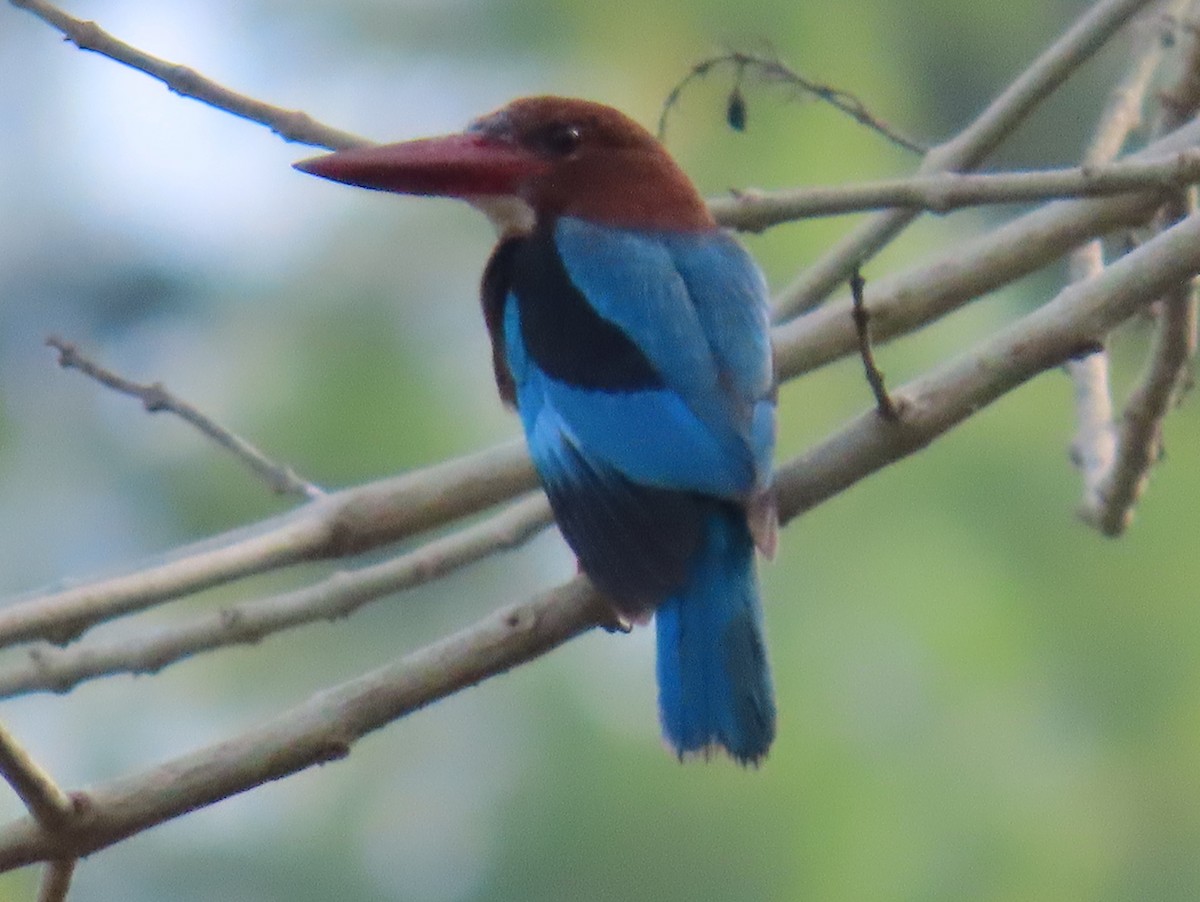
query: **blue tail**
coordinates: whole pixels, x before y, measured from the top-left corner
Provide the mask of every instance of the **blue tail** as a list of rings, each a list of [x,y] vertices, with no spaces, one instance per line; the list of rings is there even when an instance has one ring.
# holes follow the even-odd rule
[[[722,747],[741,764],[758,763],[766,754],[775,734],[775,704],[764,644],[753,545],[743,511],[723,503],[709,516],[704,541],[682,589],[657,609],[657,666],[661,720],[665,738],[681,758],[692,753],[708,754],[714,747]]]

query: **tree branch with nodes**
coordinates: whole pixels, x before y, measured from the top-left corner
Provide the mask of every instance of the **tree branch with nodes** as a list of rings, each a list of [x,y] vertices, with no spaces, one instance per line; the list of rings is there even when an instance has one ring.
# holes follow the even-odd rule
[[[1157,306],[1155,336],[1145,375],[1129,398],[1120,425],[1114,422],[1108,355],[1105,349],[1067,366],[1075,385],[1078,428],[1071,454],[1083,476],[1084,494],[1080,516],[1107,536],[1121,535],[1132,520],[1133,507],[1147,485],[1151,468],[1161,456],[1161,425],[1186,381],[1187,368],[1196,352],[1197,308],[1195,286],[1182,285],[1166,295]],[[1085,165],[1102,164],[1114,158],[1144,117],[1147,93],[1166,51],[1162,41],[1145,35],[1125,77],[1114,89],[1085,157]],[[1153,131],[1167,134],[1187,124],[1200,108],[1200,36],[1197,32],[1200,3],[1176,0],[1167,7],[1170,15],[1181,19],[1190,16],[1192,23],[1183,36],[1186,46],[1175,84],[1158,95],[1160,114]],[[1180,186],[1165,197],[1154,226],[1158,227],[1178,221],[1195,211],[1195,192]],[[1105,250],[1098,239],[1072,252],[1071,269],[1075,279],[1087,279],[1103,271]]]
[[[297,495],[302,498],[315,498],[325,493],[319,487],[302,479],[290,468],[272,461],[260,450],[193,406],[171,394],[161,383],[139,384],[116,374],[97,364],[82,353],[77,346],[58,337],[52,336],[46,340],[47,345],[58,351],[60,365],[65,369],[75,369],[114,391],[138,398],[148,413],[170,412],[187,422],[213,441],[231,453],[276,493]]]
[[[46,835],[57,836],[67,829],[80,811],[81,797],[73,797],[62,790],[54,780],[4,726],[0,724],[0,773],[27,808],[31,819]],[[67,898],[76,859],[75,855],[65,855],[48,860],[39,891],[38,902],[55,902]]]
[[[1158,214],[1200,176],[1200,125],[1188,111],[1139,152],[1070,170],[970,175],[1042,102],[1140,12],[1153,7],[1149,0],[1104,0],[1093,5],[959,134],[926,151],[915,178],[881,184],[765,194],[748,190],[711,203],[717,217],[729,227],[757,230],[812,215],[883,208],[780,293],[772,339],[780,382],[906,335],[1062,258],[1084,242],[1159,219],[1157,233],[980,343],[883,395],[894,403],[894,419],[870,408],[776,471],[781,518],[787,524],[855,483],[919,450],[1036,375],[1094,354],[1111,330],[1159,305],[1159,333],[1145,386],[1158,401],[1131,403],[1130,410],[1146,410],[1152,434],[1177,396],[1194,340],[1195,308],[1189,289],[1200,268],[1200,214],[1175,206],[1176,216]],[[388,479],[322,494],[298,481],[306,500],[285,514],[188,546],[106,579],[27,595],[0,609],[0,647],[13,647],[16,659],[0,667],[0,695],[70,691],[81,682],[116,673],[152,672],[178,661],[265,638],[316,620],[343,617],[388,593],[419,585],[524,541],[551,522],[523,445],[511,443]],[[613,626],[611,610],[581,576],[532,599],[507,606],[439,642],[317,695],[270,720],[146,770],[73,792],[61,790],[7,734],[0,732],[0,772],[27,806],[29,814],[0,827],[0,871],[44,861],[43,898],[64,898],[74,861],[170,819],[307,768],[347,756],[358,738],[445,696],[535,658],[597,626]],[[265,126],[287,139],[335,149],[363,144],[366,140],[221,86],[192,69],[154,57],[42,0],[10,0],[57,28],[76,45],[147,73],[178,93]],[[91,628],[261,574],[316,560],[343,560],[403,540],[416,544],[388,560],[340,572],[289,593],[254,598],[111,641],[87,635]],[[1041,205],[924,262],[873,280],[867,297],[832,296],[923,211],[943,213],[967,204],[1016,202]],[[1151,96],[1144,87],[1169,51],[1160,36],[1178,21],[1153,8],[1142,21],[1144,52],[1138,51],[1139,106]],[[161,388],[107,370],[74,350],[73,363],[109,386],[161,405]],[[735,89],[744,107],[725,111],[732,124],[746,124],[741,75],[759,63],[734,55]],[[191,406],[172,393],[169,408],[182,415]],[[1148,468],[1138,462],[1133,484],[1142,485]],[[184,419],[216,439],[195,417]],[[239,442],[216,440],[236,454]],[[1130,438],[1129,448],[1155,446]]]

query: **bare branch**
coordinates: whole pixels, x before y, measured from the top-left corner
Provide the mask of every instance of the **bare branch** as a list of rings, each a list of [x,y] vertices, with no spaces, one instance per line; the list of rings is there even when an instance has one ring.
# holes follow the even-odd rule
[[[832,189],[809,189],[765,195],[748,189],[733,199],[716,199],[710,203],[718,219],[730,227],[754,231],[776,223],[816,215],[828,215],[891,206],[911,207],[939,212],[980,203],[1005,203],[1069,196],[1089,196],[1156,187],[1160,180],[1164,186],[1194,182],[1195,159],[1180,159],[1178,171],[1165,162],[1137,164],[1105,171],[1067,170],[957,178],[947,169],[940,178],[929,174],[912,179]],[[9,0],[15,6],[26,9],[58,29],[82,49],[95,51],[163,81],[175,92],[268,127],[288,140],[333,149],[370,144],[370,140],[318,123],[302,112],[284,110],[219,85],[188,67],[158,59],[111,36],[94,23],[74,18],[44,0]],[[704,76],[713,66],[728,62],[740,67],[755,66],[773,78],[801,86],[826,100],[843,99],[846,111],[907,147],[925,150],[900,136],[871,114],[851,95],[803,78],[777,61],[743,53],[733,53],[700,62],[666,100],[664,115],[690,78]],[[924,165],[922,172],[934,172]]]
[[[1117,440],[1113,422],[1113,406],[1110,388],[1109,356],[1100,344],[1096,352],[1067,362],[1067,367],[1074,389],[1076,431],[1070,447],[1070,459],[1083,477],[1085,498],[1098,498],[1104,477],[1111,471],[1116,455]],[[1082,506],[1080,515],[1088,520],[1087,507]]]
[[[95,52],[145,73],[161,81],[173,92],[267,127],[287,141],[338,150],[371,143],[362,137],[332,128],[316,121],[304,112],[277,107],[236,92],[209,79],[190,68],[155,57],[117,39],[93,22],[75,18],[45,0],[9,0],[12,5],[29,11],[58,30],[80,49]]]
[[[434,701],[540,655],[584,631],[610,621],[613,613],[582,577],[529,601],[494,612],[477,624],[391,664],[313,696],[309,700],[233,738],[196,750],[145,772],[88,789],[88,801],[68,834],[49,832],[33,818],[22,818],[0,829],[0,872],[39,861],[84,856],[157,824],[299,770],[345,757],[358,738]]]
[[[1195,302],[1193,290],[1181,285],[1164,299],[1146,376],[1129,400],[1119,433],[1114,424],[1107,354],[1096,355],[1068,366],[1075,383],[1078,429],[1071,453],[1083,474],[1084,487],[1081,517],[1107,535],[1120,535],[1132,520],[1132,509],[1148,482],[1149,470],[1161,454],[1161,422],[1172,405],[1178,385],[1195,348]],[[1157,35],[1146,35],[1126,78],[1115,88],[1084,162],[1105,162],[1120,151],[1130,132],[1143,121],[1142,106],[1153,75],[1166,51]],[[1161,93],[1162,110],[1155,128],[1169,132],[1188,122],[1200,104],[1200,44],[1193,28],[1188,36],[1188,52],[1175,88]],[[1089,278],[1103,267],[1103,248],[1097,240],[1072,254],[1072,274],[1076,279]],[[1195,209],[1178,190],[1168,197],[1159,216],[1160,226],[1180,220]],[[1188,8],[1198,6],[1191,0],[1176,0],[1167,7],[1172,18],[1182,17]]]
[[[1093,55],[1126,22],[1154,0],[1105,0],[1094,5],[1061,37],[1043,53],[965,129],[950,140],[931,149],[918,170],[924,175],[973,169],[995,149],[1039,103],[1060,86],[1068,76]],[[878,214],[856,229],[799,276],[783,293],[776,306],[776,320],[788,321],[820,304],[840,285],[844,283],[853,267],[862,265],[904,229],[920,212],[914,209],[897,208]]]
[[[872,339],[877,345],[899,335],[906,334],[946,314],[969,301],[1051,263],[1090,238],[1149,221],[1161,202],[1157,195],[1136,194],[1097,199],[1055,202],[1033,211],[913,269],[872,281]],[[857,344],[849,297],[840,299],[772,330],[777,369],[781,379],[789,379],[856,352]],[[1128,158],[1135,161],[1159,159],[1200,143],[1200,123],[1193,121]]]
[[[467,630],[328,691],[242,734],[75,796],[66,830],[32,814],[0,828],[0,870],[48,860],[43,899],[65,896],[74,859],[197,808],[311,766],[344,757],[360,736],[439,698],[535,657],[613,617],[608,607],[580,577],[532,601],[499,611]],[[521,447],[512,445],[393,480],[316,499],[285,516],[187,550],[153,568],[17,604],[0,614],[0,645],[41,637],[67,642],[95,623],[244,575],[305,560],[340,557],[452,522],[534,487],[533,472]],[[1071,285],[1050,303],[975,348],[895,392],[905,412],[901,423],[886,423],[872,410],[778,472],[781,515],[790,520],[863,477],[918,450],[992,401],[1035,375],[1085,350],[1155,297],[1170,293],[1200,271],[1200,217],[1192,215],[1086,282]],[[961,250],[950,259],[872,286],[871,325],[886,338],[910,330],[1000,283],[1042,265],[1068,245],[1122,223],[1143,220],[1161,199],[1157,191],[1109,199],[1055,204]],[[131,661],[139,654],[158,654],[162,663],[202,649],[259,638],[266,631],[345,613],[388,590],[407,585],[523,538],[546,521],[545,501],[531,498],[487,521],[397,559],[289,595],[255,601],[128,644],[122,652]],[[962,135],[928,154],[923,173],[975,166],[1006,133],[1146,0],[1107,0],[1096,7]],[[276,110],[277,119],[193,72],[153,59],[38,0],[11,0],[59,24],[81,48],[101,51],[164,80],[173,89],[274,127],[300,116],[302,129],[322,129],[302,115]],[[855,348],[852,318],[840,324],[816,314],[774,332],[781,373],[788,378]],[[821,300],[833,289],[818,282],[839,266],[852,268],[896,235],[917,212],[909,209],[877,218],[818,268],[805,291]],[[83,680],[87,646],[62,655],[75,669],[60,679]],[[1174,152],[1196,141],[1196,125],[1160,145]],[[312,141],[330,147],[351,146],[362,139],[336,132],[345,143]],[[931,285],[930,295],[911,292],[919,285]]]
[[[1180,158],[1178,170],[1167,162],[1139,163],[1097,172],[1080,169],[957,178],[949,167],[922,166],[923,177],[832,189],[807,189],[769,194],[746,190],[733,199],[715,199],[710,203],[719,221],[733,228],[755,231],[779,222],[817,215],[828,215],[891,206],[944,212],[958,207],[983,203],[1004,203],[1070,196],[1092,196],[1171,185],[1193,182],[1197,162],[1191,158]],[[164,81],[171,89],[224,111],[266,125],[286,139],[333,149],[364,145],[372,142],[313,121],[306,113],[281,109],[218,85],[190,68],[160,60],[111,36],[93,23],[74,18],[43,0],[9,0],[13,5],[29,10],[64,33],[82,49],[93,50]],[[850,95],[802,78],[779,62],[743,53],[734,53],[700,62],[668,98],[663,115],[689,79],[704,75],[715,65],[727,62],[743,67],[754,64],[774,78],[805,85],[818,96],[847,98],[848,111],[900,143],[923,151],[892,132]],[[1012,88],[985,112],[997,111],[1014,92]],[[980,130],[1000,116],[982,118],[971,127]],[[1054,54],[1053,47],[1038,62]]]
[[[1163,195],[1200,181],[1200,151],[1191,148],[1169,158],[1153,160],[1129,160],[1098,167],[1089,166],[1051,170],[978,174],[947,173],[834,187],[821,187],[762,192],[755,189],[737,190],[732,197],[709,200],[710,209],[721,224],[741,231],[759,232],[778,224],[806,218],[858,212],[889,207],[904,207],[941,214],[970,206],[1019,203],[1077,197],[1095,197],[1134,192],[1147,192]]]
[[[1084,510],[1094,506],[1102,484],[1113,465],[1117,446],[1112,420],[1113,407],[1109,377],[1108,354],[1101,344],[1097,352],[1067,362],[1067,370],[1073,381],[1076,416],[1076,433],[1071,444],[1071,457],[1083,476],[1085,491]],[[1116,157],[1131,134],[1143,121],[1143,105],[1152,81],[1165,55],[1165,47],[1161,35],[1142,28],[1126,74],[1110,93],[1108,101],[1083,160],[1085,167],[1106,165]],[[1091,278],[1104,269],[1103,246],[1098,238],[1073,251],[1070,258],[1071,276],[1076,280]],[[1171,15],[1179,15],[1188,0],[1175,0],[1171,8]]]
[[[536,487],[535,475],[523,444],[514,442],[365,486],[335,492],[309,502],[286,514],[182,549],[151,565],[103,580],[13,602],[0,610],[0,647],[39,638],[64,644],[98,623],[231,580],[304,561],[340,558],[416,535],[473,514]]]
[[[62,859],[48,862],[42,876],[37,898],[37,902],[63,902],[66,898],[69,891],[76,863],[76,859]]]
[[[67,827],[76,815],[76,806],[72,800],[41,767],[6,728],[0,725],[0,773],[21,799],[33,818],[45,831],[58,832]]]
[[[138,398],[148,413],[167,411],[176,415],[232,454],[278,494],[291,494],[310,499],[324,495],[323,490],[298,476],[291,468],[273,461],[260,450],[190,404],[169,392],[161,383],[145,384],[131,381],[97,364],[81,352],[76,345],[54,336],[46,339],[46,344],[58,351],[60,367],[78,370],[101,384],[118,392]]]
[[[1148,484],[1151,469],[1161,456],[1163,420],[1173,405],[1181,385],[1181,377],[1196,350],[1197,307],[1194,287],[1182,286],[1164,298],[1158,315],[1155,336],[1145,375],[1127,403],[1117,442],[1118,452],[1094,497],[1098,506],[1084,509],[1084,516],[1106,535],[1119,536],[1132,521],[1133,508]]]
[[[898,423],[884,422],[873,409],[815,448],[777,469],[776,481],[780,495],[781,522],[785,522],[833,496],[874,471],[920,449],[941,434],[1033,376],[1093,347],[1100,337],[1165,291],[1173,290],[1200,271],[1200,215],[1193,215],[1113,264],[1092,280],[1070,284],[1053,300],[957,358],[891,393],[904,415]]]
[[[258,641],[277,632],[322,620],[336,620],[388,595],[426,583],[491,554],[517,546],[550,524],[551,516],[545,496],[539,494],[518,502],[477,524],[431,542],[411,552],[374,565],[336,573],[319,582],[294,591],[225,608],[143,634],[111,641],[84,640],[65,648],[44,644],[29,649],[26,658],[0,668],[0,698],[38,691],[67,692],[83,681],[121,673],[152,673],[198,653]]]
[[[1150,470],[1162,455],[1162,423],[1185,384],[1189,365],[1197,350],[1197,300],[1195,284],[1181,287],[1165,297],[1159,307],[1155,335],[1145,373],[1127,402],[1117,440],[1115,458],[1084,510],[1085,517],[1107,535],[1120,535],[1131,521],[1133,508],[1148,484]],[[1194,117],[1200,108],[1200,27],[1200,2],[1192,2],[1185,57],[1176,85],[1160,94],[1161,115],[1157,126],[1162,130],[1175,129]],[[1160,222],[1168,224],[1196,212],[1195,190],[1178,193],[1162,208]],[[1189,4],[1179,3],[1179,14]]]
[[[234,579],[307,560],[340,557],[436,528],[536,487],[535,476],[523,446],[516,442],[476,455],[377,483],[334,493],[267,522],[185,548],[155,565],[94,583],[14,602],[0,611],[0,647],[39,638],[58,643],[70,641],[93,624]],[[1045,265],[1089,237],[1146,220],[1158,203],[1156,197],[1126,195],[1108,199],[1055,202],[910,272],[872,282],[872,340],[878,343],[914,330],[975,297]],[[786,380],[856,351],[857,341],[848,298],[774,330],[773,338],[780,377]],[[1200,124],[1191,123],[1130,158],[1138,162],[1172,155],[1200,141]]]

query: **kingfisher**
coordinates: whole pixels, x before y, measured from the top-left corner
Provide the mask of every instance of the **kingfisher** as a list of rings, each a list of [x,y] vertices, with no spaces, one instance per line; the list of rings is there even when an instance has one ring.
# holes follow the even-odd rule
[[[488,216],[499,236],[482,278],[481,299],[498,393],[519,415],[532,459],[557,523],[584,572],[626,623],[656,622],[660,720],[665,740],[681,760],[722,750],[743,765],[760,763],[774,739],[776,711],[764,639],[755,547],[769,558],[776,547],[778,515],[772,480],[776,396],[765,280],[747,251],[716,223],[690,180],[653,134],[614,108],[576,98],[524,97],[474,121],[462,133],[339,151],[294,164],[303,172],[368,189],[462,199]]]

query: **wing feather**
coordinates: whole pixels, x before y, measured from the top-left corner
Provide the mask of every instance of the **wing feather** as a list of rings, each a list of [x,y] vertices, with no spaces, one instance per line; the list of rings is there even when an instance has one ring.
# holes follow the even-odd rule
[[[774,402],[764,284],[752,261],[731,238],[720,232],[681,235],[622,231],[563,218],[551,232],[535,233],[506,255],[506,292],[502,306],[504,357],[532,454],[561,529],[589,576],[628,614],[642,614],[683,585],[717,497],[756,509],[768,483],[774,434]]]
[[[657,485],[687,488],[732,499],[745,498],[768,480],[774,441],[773,388],[765,284],[750,256],[726,232],[650,233],[604,227],[565,217],[554,227],[554,243],[571,283],[604,320],[614,324],[637,346],[661,378],[661,387],[621,393],[590,392],[562,382],[552,388],[565,421],[575,432],[582,447],[593,449],[629,477]]]

